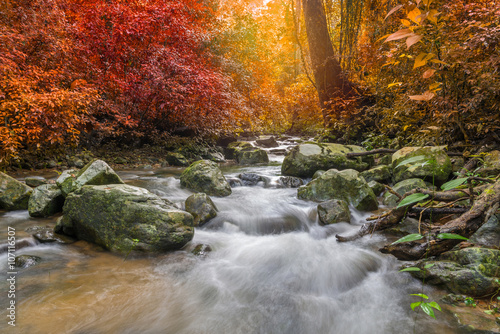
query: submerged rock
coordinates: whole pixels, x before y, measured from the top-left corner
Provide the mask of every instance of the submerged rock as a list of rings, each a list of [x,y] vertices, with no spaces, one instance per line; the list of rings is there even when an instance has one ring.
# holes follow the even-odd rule
[[[208,255],[212,250],[211,246],[207,244],[199,244],[195,246],[195,248],[190,252],[193,254],[197,256],[204,257]]]
[[[446,182],[452,170],[451,160],[450,159],[442,147],[432,147],[406,147],[397,151],[392,157],[392,165],[394,182],[399,182],[406,179],[415,178],[420,178],[431,182],[433,181],[438,184]],[[408,159],[413,158],[410,162],[400,165],[403,162]]]
[[[145,189],[126,185],[113,184],[111,185],[85,186],[67,196],[63,210],[64,215],[55,228],[56,233],[62,233],[97,244],[109,250],[119,252],[127,252],[134,250],[148,252],[160,252],[181,249],[194,236],[193,216],[187,212],[178,209]]]
[[[190,196],[186,199],[185,203],[185,207],[186,211],[192,214],[194,218],[194,226],[200,226],[204,224],[217,215],[217,208],[209,196],[204,193],[198,193]]]
[[[71,170],[64,173],[56,180],[56,183],[60,188],[65,197],[70,193],[79,189],[86,185],[124,184],[124,183],[121,179],[107,163],[101,160],[95,160],[86,165],[85,167],[78,171]]]
[[[56,213],[61,212],[64,204],[64,197],[59,187],[55,184],[46,184],[37,187],[34,189],[32,195],[29,200],[28,207],[29,215],[33,217],[48,217]]]
[[[287,176],[283,176],[279,178],[279,184],[284,187],[287,188],[297,188],[303,185],[304,185],[304,183],[302,179],[297,177]]]
[[[181,186],[193,191],[205,193],[211,196],[229,196],[232,192],[229,184],[216,163],[208,160],[200,160],[192,164],[184,170],[180,177]]]
[[[238,176],[244,186],[255,186],[262,182],[265,186],[270,185],[268,184],[272,181],[268,178],[254,173],[243,173]]]
[[[319,144],[313,143],[301,144],[293,148],[285,158],[283,162],[281,171],[283,175],[302,177],[309,178],[313,176],[317,170],[321,170],[336,169],[340,170],[349,169],[354,169],[360,171],[367,169],[369,165],[368,161],[369,157],[348,159],[346,156],[347,153],[356,152],[365,152],[364,148],[352,145],[345,145],[326,143]]]
[[[334,224],[340,222],[350,222],[351,216],[347,202],[340,200],[332,200],[320,203],[317,207],[318,215],[320,224],[325,225]]]
[[[28,209],[28,202],[33,190],[32,188],[21,182],[15,179],[4,173],[0,172],[0,209],[9,210],[24,210]]]
[[[359,172],[351,169],[340,171],[331,168],[319,177],[313,180],[306,185],[298,189],[298,198],[307,200],[320,201],[326,201],[332,199],[337,199],[345,201],[359,210],[366,211],[376,210],[378,207],[376,196],[365,180],[359,176]]]
[[[23,269],[28,268],[36,265],[41,262],[41,258],[37,256],[31,255],[21,255],[15,257],[15,267]]]

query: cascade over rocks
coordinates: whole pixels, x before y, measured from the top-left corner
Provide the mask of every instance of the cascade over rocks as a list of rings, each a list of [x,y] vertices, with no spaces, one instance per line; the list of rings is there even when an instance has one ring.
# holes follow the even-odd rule
[[[192,164],[184,170],[180,177],[181,186],[189,189],[195,192],[202,192],[212,196],[220,196],[218,197],[229,196],[232,192],[229,184],[216,163],[208,160],[200,160]]]
[[[187,212],[178,209],[147,190],[142,188],[121,184],[111,184],[109,185],[85,186],[69,194],[66,199],[63,210],[64,216],[58,222],[55,228],[55,233],[62,233],[83,240],[97,244],[111,251],[128,253],[133,250],[148,252],[163,252],[182,248],[194,236],[193,216]]]
[[[4,173],[0,172],[0,209],[9,210],[24,210],[28,209],[28,202],[33,190],[32,188],[21,182],[15,179]]]
[[[452,170],[451,160],[442,147],[435,146],[429,147],[406,147],[399,150],[393,154],[392,159],[393,178],[396,183],[406,179],[415,178],[420,178],[430,182],[434,181],[437,184],[446,182]],[[398,167],[399,164],[411,158],[414,158],[412,160]]]
[[[312,177],[316,171],[321,170],[335,169],[339,170],[350,169],[354,169],[358,171],[362,171],[368,169],[370,165],[371,157],[365,157],[347,158],[346,154],[356,152],[365,152],[366,150],[360,146],[335,144],[329,143],[305,143],[294,147],[286,157],[283,162],[281,171],[283,175],[294,176],[308,178]]]
[[[360,177],[357,171],[350,169],[339,171],[335,169],[330,169],[320,176],[310,182],[305,186],[298,188],[298,198],[308,200],[321,202],[333,199],[343,200],[359,210],[366,211],[376,210],[378,207],[377,199],[373,191],[368,185],[364,178]]]

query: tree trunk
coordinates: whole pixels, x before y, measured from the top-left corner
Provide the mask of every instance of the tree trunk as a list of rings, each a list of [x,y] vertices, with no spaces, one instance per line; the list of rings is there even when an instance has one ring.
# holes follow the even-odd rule
[[[302,0],[302,4],[305,20],[306,29],[309,48],[310,59],[319,99],[322,110],[324,123],[327,128],[330,124],[329,113],[329,108],[328,103],[336,97],[342,97],[351,94],[351,85],[347,79],[343,76],[341,67],[335,55],[328,31],[327,23],[322,0]],[[337,119],[340,114],[339,108],[333,108],[332,113]]]

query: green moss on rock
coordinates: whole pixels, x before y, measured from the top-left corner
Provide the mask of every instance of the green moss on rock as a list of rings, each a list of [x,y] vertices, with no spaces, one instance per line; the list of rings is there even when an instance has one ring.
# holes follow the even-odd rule
[[[230,186],[216,163],[208,160],[200,160],[192,164],[184,170],[180,177],[181,186],[196,192],[201,192],[211,196],[220,196],[218,197],[229,196],[232,192]]]

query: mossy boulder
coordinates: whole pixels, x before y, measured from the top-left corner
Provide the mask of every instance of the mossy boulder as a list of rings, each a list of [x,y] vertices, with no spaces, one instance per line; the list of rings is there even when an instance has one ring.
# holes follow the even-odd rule
[[[28,207],[29,215],[33,217],[48,217],[56,213],[61,212],[64,204],[64,197],[59,187],[55,184],[44,184],[46,185],[41,185],[35,188],[29,200]]]
[[[385,186],[382,184],[376,181],[370,181],[369,183],[368,181],[368,186],[372,189],[375,195],[378,196],[383,192],[385,191]]]
[[[413,276],[421,279],[425,279],[425,282],[435,285],[443,285],[453,293],[462,294],[474,297],[483,297],[496,293],[500,287],[498,282],[500,277],[500,250],[474,247],[442,253],[437,261],[431,261],[421,260],[414,265],[422,270],[418,272],[412,272]]]
[[[351,216],[347,202],[342,200],[338,200],[334,199],[320,203],[317,207],[319,221],[320,225],[325,225],[334,224],[340,222],[350,222]]]
[[[176,208],[156,195],[143,188],[120,184],[112,184],[108,185],[85,186],[69,194],[66,199],[63,210],[63,216],[55,227],[55,233],[62,233],[83,240],[97,244],[108,250],[125,253],[130,251],[161,252],[180,249],[194,236],[193,215]]]
[[[197,193],[188,197],[185,202],[185,210],[193,215],[194,219],[194,226],[200,226],[204,224],[213,218],[217,216],[217,208],[210,197],[204,193]]]
[[[365,171],[361,172],[360,175],[364,177],[367,182],[374,181],[385,183],[391,180],[392,174],[391,167],[390,167],[386,165],[382,165],[375,167]]]
[[[183,171],[180,177],[181,186],[189,189],[195,192],[203,192],[210,196],[220,196],[218,197],[229,196],[232,192],[229,184],[216,163],[208,160],[201,160],[195,162]]]
[[[187,166],[189,165],[189,161],[181,154],[176,152],[168,152],[165,156],[165,160],[167,161],[169,165],[174,166],[183,166],[181,167]]]
[[[94,160],[86,165],[85,167],[78,171],[72,170],[64,172],[56,181],[56,183],[60,188],[65,197],[70,193],[77,190],[86,185],[95,185],[118,184],[125,184],[121,179],[107,163],[101,160]]]
[[[335,169],[330,169],[320,176],[310,182],[305,186],[298,188],[298,198],[308,200],[321,202],[333,199],[343,200],[354,207],[359,210],[366,211],[376,210],[378,207],[376,196],[365,180],[361,177],[357,171],[350,169],[339,171]]]
[[[258,145],[265,148],[267,148],[278,147],[279,145],[276,140],[274,136],[266,136],[256,139],[257,146]]]
[[[500,244],[500,213],[491,216],[489,220],[478,229],[470,238],[470,242],[475,244],[484,246],[489,247],[498,247]]]
[[[481,170],[481,175],[487,176],[491,176],[491,175],[495,176],[499,174],[500,174],[500,151],[496,150],[490,152],[485,155],[484,160],[484,166]]]
[[[0,209],[9,210],[24,210],[28,209],[28,202],[33,190],[32,188],[21,182],[15,179],[4,173],[0,172]]]
[[[254,147],[250,143],[246,142],[234,142],[229,145],[227,149],[231,151],[230,155],[241,165],[247,165],[263,163],[268,163],[269,159],[266,151],[260,148]]]
[[[400,195],[404,195],[407,192],[414,189],[419,188],[428,189],[427,184],[422,179],[416,178],[412,178],[399,182],[391,188]],[[399,200],[395,195],[389,192],[386,192],[383,197],[383,204],[389,207],[394,207],[398,204]]]
[[[427,147],[406,147],[399,150],[392,155],[392,169],[394,182],[399,182],[406,179],[415,178],[420,178],[430,182],[434,181],[437,185],[446,182],[452,170],[452,165],[450,159],[442,147],[434,146],[429,146]],[[411,161],[401,165],[400,164],[406,160],[409,160],[411,157]]]
[[[294,147],[285,158],[283,162],[281,171],[283,175],[294,176],[308,178],[312,177],[316,171],[321,170],[335,169],[339,170],[350,169],[354,169],[360,171],[366,170],[370,165],[370,157],[348,159],[346,156],[347,153],[364,152],[364,148],[352,145],[344,145],[328,143],[305,143]]]

